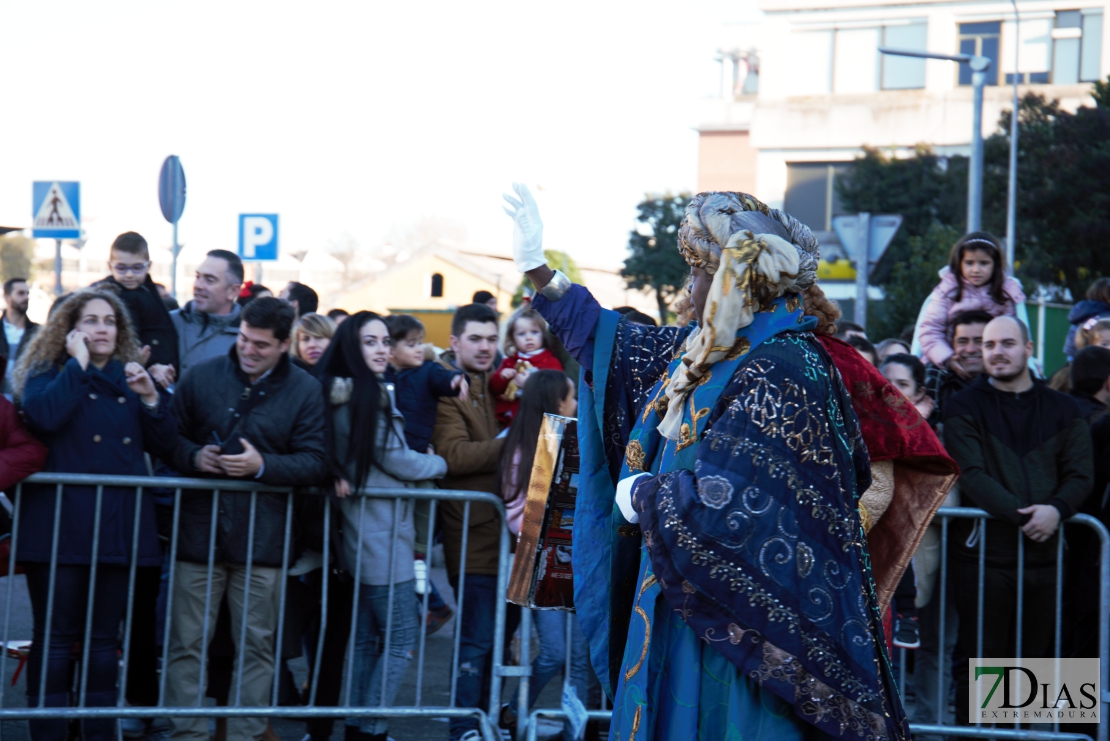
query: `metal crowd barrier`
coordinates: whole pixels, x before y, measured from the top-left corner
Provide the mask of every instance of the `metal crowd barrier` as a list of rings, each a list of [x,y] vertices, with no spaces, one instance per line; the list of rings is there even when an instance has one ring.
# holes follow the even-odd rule
[[[1055,608],[1055,655],[1060,656],[1063,601],[1065,528],[1081,525],[1095,530],[1100,542],[1100,559],[1099,646],[1101,685],[1100,719],[1106,719],[1110,706],[1110,661],[1107,656],[1110,645],[1110,533],[1102,523],[1088,515],[1078,514],[1061,524],[1057,554]],[[938,509],[935,520],[941,527],[941,563],[932,599],[939,600],[939,633],[937,642],[940,653],[937,694],[938,702],[935,718],[943,720],[946,714],[951,678],[951,656],[944,656],[946,629],[945,621],[947,602],[949,523],[954,518],[977,518],[982,523],[991,518],[983,509],[954,507]],[[1089,736],[1064,730],[1056,723],[1053,731],[1035,730],[1021,730],[1020,723],[1014,728],[995,728],[984,725],[960,726],[941,723],[910,723],[910,731],[915,734],[933,734],[954,737],[1009,739],[1013,741],[1091,741]],[[979,594],[977,629],[978,656],[982,656],[983,634],[983,589],[986,564],[986,539],[985,526],[980,525],[978,570]],[[1016,634],[1019,638],[1016,657],[1020,658],[1024,593],[1024,535],[1018,530],[1019,564],[1017,568],[1017,625]],[[536,741],[539,718],[563,719],[567,715],[559,708],[536,708],[528,717],[525,740]],[[898,649],[901,653],[899,687],[906,688],[906,649]],[[1097,741],[1108,741],[1109,721],[1099,723]],[[590,711],[590,719],[607,719],[611,713],[603,711]],[[569,659],[570,645],[568,640],[567,649]]]
[[[12,511],[11,556],[7,573],[6,600],[0,662],[0,681],[7,677],[14,580],[19,544],[20,513],[28,484],[54,486],[55,513],[42,656],[37,707],[6,707],[0,691],[0,721],[41,719],[208,718],[464,718],[475,718],[485,741],[495,741],[503,676],[520,675],[525,668],[503,667],[509,561],[508,530],[503,527],[499,547],[492,662],[489,677],[490,707],[456,707],[469,526],[472,503],[495,505],[504,522],[503,500],[485,492],[434,489],[382,488],[359,491],[359,522],[368,499],[389,499],[394,502],[390,543],[396,543],[402,501],[429,500],[432,524],[438,501],[464,502],[458,590],[454,617],[449,702],[443,706],[424,703],[427,626],[425,621],[431,588],[424,589],[418,621],[415,701],[409,706],[366,706],[351,701],[352,668],[357,624],[362,558],[355,564],[350,628],[345,659],[347,669],[341,703],[331,707],[315,705],[328,618],[329,549],[335,512],[331,496],[325,498],[323,525],[324,556],[318,638],[310,675],[309,706],[278,706],[278,702],[295,494],[292,490],[230,480],[90,475],[49,473],[33,475],[16,488]],[[92,554],[99,553],[104,487],[135,488],[136,508],[131,530],[131,555],[137,554],[141,529],[141,500],[153,490],[173,490],[172,536],[168,548],[169,566],[157,707],[126,707],[125,702],[132,649],[131,640],[138,559],[129,560],[128,595],[115,708],[86,706],[88,661],[98,561],[92,558],[79,673],[70,688],[77,705],[66,707],[45,707],[50,633],[53,624],[58,550],[64,487],[95,487]],[[195,706],[168,707],[165,702],[182,497],[196,492],[212,494],[205,591],[204,636],[213,635],[209,621],[220,497],[250,496],[250,507],[243,614],[238,646],[246,644],[247,608],[249,603],[259,493],[285,495],[284,539],[270,706],[242,706],[244,661],[239,661],[226,707],[205,707],[209,641],[202,640],[199,688]],[[390,548],[389,611],[380,658],[383,677],[387,676],[395,594],[394,564],[395,548]],[[48,491],[39,490],[30,496],[49,496]]]

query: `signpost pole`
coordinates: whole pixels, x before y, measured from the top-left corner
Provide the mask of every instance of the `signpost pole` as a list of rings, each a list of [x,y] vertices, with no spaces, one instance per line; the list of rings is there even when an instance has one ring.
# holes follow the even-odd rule
[[[178,255],[179,251],[178,238],[178,225],[176,220],[172,225],[173,229],[172,246],[172,265],[171,288],[171,294],[175,299],[177,295],[178,267]]]
[[[55,296],[61,296],[63,292],[62,275],[62,239],[55,239],[56,246],[54,263],[55,277]]]
[[[858,241],[856,259],[856,297],[854,307],[854,322],[866,328],[868,282],[870,247],[869,243],[871,230],[870,223],[871,213],[863,212],[858,215]]]
[[[922,51],[879,47],[878,51],[883,54],[929,59],[941,59],[968,65],[972,73],[971,78],[973,90],[973,125],[969,169],[967,228],[969,232],[979,230],[981,225],[983,153],[982,122],[983,88],[986,82],[986,73],[990,67],[990,58],[982,56],[965,54],[949,55]],[[1016,161],[1012,171],[1016,172]]]

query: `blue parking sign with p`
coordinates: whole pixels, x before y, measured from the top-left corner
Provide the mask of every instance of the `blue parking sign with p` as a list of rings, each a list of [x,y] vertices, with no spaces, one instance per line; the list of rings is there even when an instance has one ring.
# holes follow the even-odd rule
[[[246,261],[273,261],[278,259],[278,214],[240,214],[239,219],[239,257]]]

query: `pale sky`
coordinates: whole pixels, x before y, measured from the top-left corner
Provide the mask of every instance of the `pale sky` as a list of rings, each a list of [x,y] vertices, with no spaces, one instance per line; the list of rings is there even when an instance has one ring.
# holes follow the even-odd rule
[[[53,2],[6,0],[0,7],[4,113],[0,125],[0,225],[29,225],[32,180],[80,180],[83,218],[90,246],[108,243],[119,232],[134,228],[155,245],[169,245],[171,230],[158,209],[157,175],[166,155],[180,155],[188,183],[188,201],[178,229],[187,249],[237,248],[237,213],[280,213],[282,251],[306,250],[351,236],[367,249],[381,243],[388,232],[430,214],[462,221],[473,245],[508,250],[512,225],[500,209],[501,194],[515,179],[538,185],[547,245],[593,265],[620,266],[642,193],[695,188],[698,104],[719,87],[714,53],[726,35],[724,23],[755,18],[754,0],[687,2],[299,2]]]

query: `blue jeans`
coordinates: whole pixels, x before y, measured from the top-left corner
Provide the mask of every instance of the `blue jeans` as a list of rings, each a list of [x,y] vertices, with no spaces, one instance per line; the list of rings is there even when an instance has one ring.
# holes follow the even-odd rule
[[[86,705],[92,707],[116,706],[117,701],[118,650],[120,626],[125,614],[128,595],[129,570],[127,566],[98,564],[88,655]],[[90,570],[90,566],[58,564],[56,573],[49,653],[46,659],[47,677],[44,706],[49,707],[64,707],[70,704],[70,689],[74,667],[74,645],[84,640]],[[29,707],[37,707],[45,639],[46,610],[49,591],[49,563],[26,563],[26,580],[34,617],[33,642],[28,664],[27,687]],[[68,721],[62,718],[31,720],[29,726],[32,741],[66,741]],[[82,738],[86,741],[116,741],[116,719],[88,719],[80,721]]]
[[[478,708],[488,712],[490,702],[490,681],[492,677],[492,662],[496,608],[497,577],[493,575],[466,574],[462,610],[457,616],[456,629],[460,631],[455,707]],[[462,718],[450,720],[450,740],[457,741],[468,731],[478,729],[477,719]],[[519,607],[506,605],[506,638],[512,634],[519,619]],[[458,602],[459,596],[458,576],[452,576],[450,582]]]
[[[534,708],[540,694],[553,677],[566,671],[566,633],[568,618],[571,624],[571,641],[570,674],[567,678],[575,689],[580,700],[586,704],[589,684],[589,650],[587,641],[573,613],[551,610],[531,610],[534,623],[540,642],[540,654],[532,661],[532,674],[529,685],[528,708]],[[564,724],[563,738],[572,739],[572,730],[569,724]]]
[[[364,584],[358,585],[358,606],[356,632],[352,666],[353,680],[351,704],[364,707],[387,707],[391,705],[412,659],[418,633],[417,607],[410,598],[415,588],[414,579],[394,584],[393,605],[389,605],[389,585],[374,586]],[[357,726],[361,732],[368,734],[381,734],[387,731],[386,719],[364,717],[347,719],[347,726]],[[383,659],[386,648],[389,615],[388,655]]]

